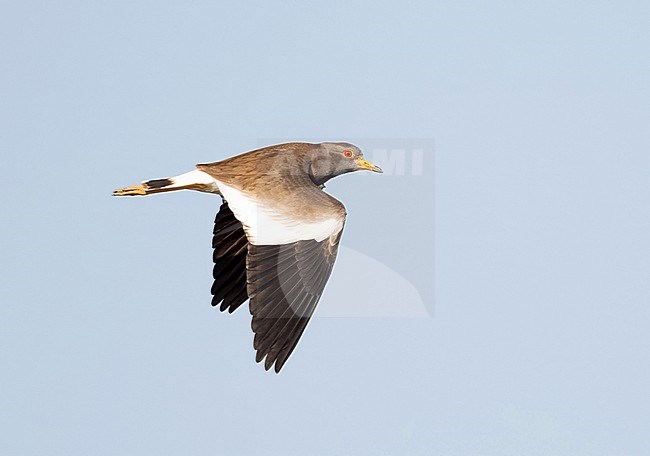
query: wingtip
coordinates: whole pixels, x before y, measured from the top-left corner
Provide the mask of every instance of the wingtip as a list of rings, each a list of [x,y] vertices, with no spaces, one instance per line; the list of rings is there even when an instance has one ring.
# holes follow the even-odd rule
[[[259,363],[264,359],[265,355],[261,351],[257,351],[256,356],[256,363]]]
[[[256,352],[256,363],[261,363],[264,359],[264,368],[266,372],[273,370],[277,374],[279,374],[285,363],[280,361],[274,358],[268,356],[269,354],[255,348]]]

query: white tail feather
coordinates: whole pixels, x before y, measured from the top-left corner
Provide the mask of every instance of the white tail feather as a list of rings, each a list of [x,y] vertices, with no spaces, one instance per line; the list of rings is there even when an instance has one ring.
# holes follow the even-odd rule
[[[147,195],[157,193],[188,189],[210,193],[220,194],[219,189],[215,181],[211,176],[204,172],[199,170],[195,170],[174,177],[161,179],[154,179],[145,181],[138,185],[125,187],[114,191],[112,196],[130,196]]]

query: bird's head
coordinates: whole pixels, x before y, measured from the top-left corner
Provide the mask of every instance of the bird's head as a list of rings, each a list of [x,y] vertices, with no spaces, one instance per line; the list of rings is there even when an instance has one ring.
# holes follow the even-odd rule
[[[365,159],[362,152],[358,147],[348,143],[338,142],[335,143],[329,142],[319,144],[319,146],[309,158],[309,173],[311,178],[317,185],[321,185],[331,178],[347,173],[362,170],[367,170],[379,173],[383,172],[378,166],[374,165]]]

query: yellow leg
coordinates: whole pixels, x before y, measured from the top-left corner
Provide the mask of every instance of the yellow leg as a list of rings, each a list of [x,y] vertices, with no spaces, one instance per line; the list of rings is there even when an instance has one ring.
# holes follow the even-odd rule
[[[139,185],[129,186],[113,191],[113,196],[135,196],[146,195],[151,192],[142,184]]]

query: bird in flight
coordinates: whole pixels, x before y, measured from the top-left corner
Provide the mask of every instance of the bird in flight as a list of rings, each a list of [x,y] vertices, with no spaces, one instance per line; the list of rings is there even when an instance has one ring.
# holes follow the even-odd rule
[[[231,313],[249,299],[257,363],[264,359],[265,370],[273,367],[278,374],[296,346],[314,311],[332,271],[346,217],[346,209],[342,203],[322,190],[330,178],[354,171],[365,170],[381,173],[381,169],[367,161],[359,148],[349,143],[331,142],[315,144],[297,142],[272,146],[252,151],[221,161],[196,165],[196,170],[170,178],[147,180],[138,185],[125,187],[114,191],[113,196],[140,196],[187,189],[220,195],[223,202],[216,217],[212,242],[214,263],[212,293],[212,305]]]

